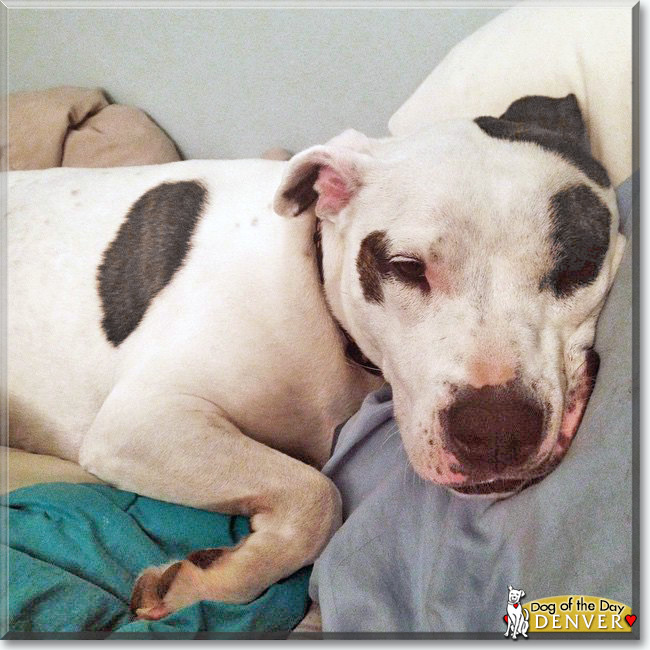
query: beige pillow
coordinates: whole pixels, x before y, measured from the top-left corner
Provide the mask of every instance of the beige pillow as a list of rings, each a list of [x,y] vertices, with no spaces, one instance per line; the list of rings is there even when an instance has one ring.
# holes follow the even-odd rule
[[[181,159],[175,145],[157,125],[142,111],[130,106],[113,104],[105,107],[95,115],[89,118],[78,128],[70,131],[64,145],[62,166],[75,167],[109,167],[127,165],[139,165],[156,164],[177,161]]]
[[[163,163],[176,161],[181,159],[174,143],[143,111],[133,107],[111,104],[100,89],[82,88],[65,86],[41,91],[11,93],[8,98],[8,118],[9,140],[8,147],[9,169],[41,169],[60,166],[83,167],[104,167]]]
[[[101,90],[70,87],[65,86],[42,91],[11,93],[8,97],[8,148],[9,170],[30,169],[43,169],[61,166],[64,142],[69,128],[77,126],[90,115],[94,114],[109,104]]]
[[[37,454],[14,448],[0,447],[0,456],[2,463],[8,470],[7,482],[6,486],[0,480],[0,494],[31,485],[50,482],[83,483],[103,483],[100,479],[86,472],[77,464],[70,461],[43,454]],[[6,465],[3,463],[6,457]]]
[[[559,97],[575,92],[586,122],[594,156],[606,166],[615,186],[632,174],[632,7],[536,7],[523,5],[510,9],[497,17],[455,46],[414,93],[390,119],[389,130],[394,135],[405,135],[438,120],[485,115],[500,116],[511,102],[525,95],[543,95]]]

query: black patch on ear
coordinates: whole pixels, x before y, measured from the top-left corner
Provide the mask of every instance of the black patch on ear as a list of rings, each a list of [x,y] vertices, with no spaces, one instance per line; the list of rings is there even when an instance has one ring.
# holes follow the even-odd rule
[[[390,273],[388,251],[388,243],[385,231],[374,231],[365,237],[361,244],[357,259],[356,265],[365,299],[370,302],[381,303],[383,298],[382,280],[388,277]]]
[[[320,167],[316,166],[313,170],[302,179],[295,185],[287,189],[283,194],[283,198],[288,201],[297,203],[298,209],[293,216],[298,216],[308,208],[318,198],[318,194],[314,188],[314,185],[317,181]]]
[[[180,181],[160,184],[142,195],[131,207],[115,238],[105,251],[103,261],[98,269],[98,286],[104,315],[102,326],[108,340],[117,347],[137,327],[152,300],[169,282],[182,263],[189,249],[191,237],[206,201],[207,191],[198,181]]]
[[[557,193],[551,198],[549,207],[553,226],[551,233],[555,262],[554,268],[541,279],[540,290],[550,289],[558,298],[567,297],[578,288],[592,283],[597,277],[609,247],[611,215],[609,209],[587,185],[577,185]]]
[[[527,96],[513,102],[500,118],[514,122],[536,124],[545,129],[573,138],[583,145],[586,150],[590,149],[586,136],[586,129],[575,94],[570,94],[560,99],[542,96]]]
[[[582,171],[589,178],[602,187],[610,187],[610,181],[607,173],[603,166],[592,157],[586,139],[585,129],[575,96],[570,95],[561,99],[556,99],[536,96],[526,97],[514,102],[504,114],[499,118],[485,116],[476,118],[475,122],[488,136],[518,142],[533,142],[546,150],[558,154]]]

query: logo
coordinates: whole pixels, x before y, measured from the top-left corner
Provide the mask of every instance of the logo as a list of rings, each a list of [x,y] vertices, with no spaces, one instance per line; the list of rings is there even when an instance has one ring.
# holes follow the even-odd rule
[[[600,633],[609,632],[630,633],[637,619],[629,606],[611,599],[584,595],[568,595],[542,598],[525,603],[521,602],[525,594],[524,590],[515,588],[509,585],[505,617],[506,629],[505,637],[511,636],[514,641],[520,635],[527,639],[529,633],[578,632],[593,632]]]
[[[524,589],[516,589],[509,585],[508,589],[507,612],[503,619],[506,621],[507,627],[505,637],[511,636],[515,641],[520,633],[524,638],[528,638],[527,634],[529,627],[529,612],[523,608],[520,601],[525,595]]]

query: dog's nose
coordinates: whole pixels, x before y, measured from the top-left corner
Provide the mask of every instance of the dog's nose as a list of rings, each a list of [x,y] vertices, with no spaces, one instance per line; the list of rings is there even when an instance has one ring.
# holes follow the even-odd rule
[[[488,474],[497,474],[508,468],[522,465],[536,452],[544,434],[544,412],[539,403],[530,397],[513,381],[503,385],[487,386],[477,389],[470,387],[460,392],[455,402],[441,414],[441,422],[451,449],[465,470]]]

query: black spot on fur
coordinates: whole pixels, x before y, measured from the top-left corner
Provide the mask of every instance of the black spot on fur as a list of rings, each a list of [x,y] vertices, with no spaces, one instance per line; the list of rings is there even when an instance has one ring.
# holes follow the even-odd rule
[[[187,558],[194,565],[202,569],[207,569],[224,554],[227,550],[223,548],[214,548],[210,549],[206,549],[192,552]]]
[[[189,249],[190,239],[203,209],[207,195],[206,189],[197,181],[182,181],[162,184],[148,191],[137,200],[129,211],[115,238],[104,253],[103,261],[98,270],[98,285],[104,316],[101,323],[108,340],[115,346],[119,345],[139,324],[152,300],[169,282],[182,263]]]
[[[557,193],[550,199],[550,210],[552,222],[551,238],[555,261],[553,269],[541,280],[540,289],[549,289],[559,298],[569,296],[575,289],[589,284],[596,279],[609,246],[611,213],[608,209],[590,188],[585,185],[577,185]]]
[[[585,128],[575,96],[570,95],[559,99],[536,96],[525,97],[513,103],[504,114],[497,118],[485,116],[476,118],[475,122],[488,136],[518,142],[533,142],[548,151],[556,153],[578,168],[589,178],[602,187],[607,187],[611,184],[607,173],[603,166],[591,156]]]
[[[513,102],[500,118],[513,122],[536,124],[545,129],[573,138],[583,145],[585,149],[589,150],[589,144],[586,138],[586,129],[577,100],[574,94],[570,94],[563,98],[559,99],[542,96],[527,96]]]
[[[383,298],[382,280],[390,275],[387,240],[385,231],[374,231],[366,236],[361,245],[357,258],[356,265],[365,299],[370,302],[381,303]]]
[[[157,585],[157,592],[158,598],[163,600],[182,566],[181,562],[176,562],[165,570],[160,579]]]

